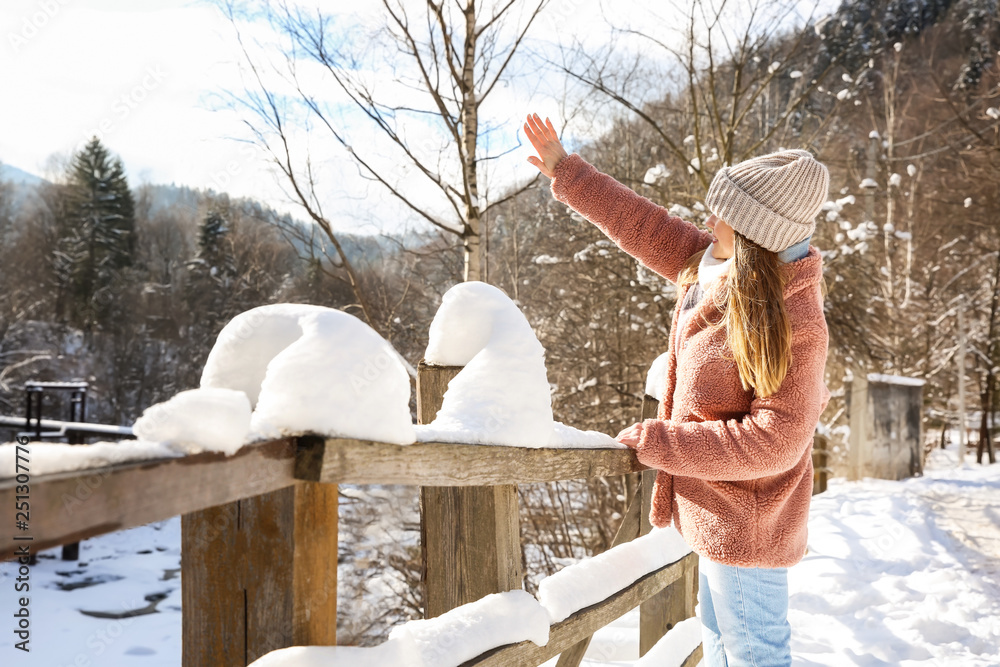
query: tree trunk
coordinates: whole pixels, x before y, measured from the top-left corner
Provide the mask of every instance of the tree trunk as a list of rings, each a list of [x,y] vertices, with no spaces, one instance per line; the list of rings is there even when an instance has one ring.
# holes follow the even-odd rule
[[[993,429],[996,425],[992,422],[995,409],[997,386],[997,378],[992,369],[1000,362],[998,358],[997,337],[997,313],[1000,308],[1000,252],[998,252],[994,272],[994,282],[988,326],[987,341],[989,341],[986,353],[988,359],[982,403],[982,418],[980,430],[980,438],[977,450],[977,463],[981,463],[984,449],[988,451],[990,464],[997,462],[993,445]]]
[[[463,279],[467,281],[478,281],[482,279],[481,263],[480,218],[476,155],[478,132],[478,101],[476,97],[475,66],[475,53],[477,41],[476,28],[476,7],[475,0],[470,0],[464,11],[466,23],[463,60],[462,83],[463,102],[461,115],[463,172],[465,184],[465,232],[463,236],[465,255],[465,267]]]
[[[984,452],[988,450],[989,458],[989,463],[995,463],[995,456],[992,444],[992,430],[990,426],[990,416],[993,411],[993,388],[994,376],[990,369],[987,370],[984,390],[981,395],[982,415],[981,419],[979,440],[977,448],[977,463],[981,465]]]

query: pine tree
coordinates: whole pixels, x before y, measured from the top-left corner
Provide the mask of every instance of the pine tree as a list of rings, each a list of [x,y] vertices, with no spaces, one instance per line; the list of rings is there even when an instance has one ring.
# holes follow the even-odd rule
[[[67,189],[67,215],[66,224],[58,251],[69,274],[72,320],[89,330],[107,316],[115,296],[116,286],[126,268],[131,266],[136,246],[134,202],[128,186],[121,160],[112,156],[95,136],[73,159],[69,169]]]
[[[217,272],[231,273],[223,269],[230,267],[231,261],[227,257],[224,242],[229,230],[227,220],[219,210],[211,210],[200,226],[198,243],[199,247],[198,258],[204,261],[209,269],[215,268]]]
[[[211,348],[216,335],[228,319],[235,314],[228,309],[237,272],[234,260],[231,235],[233,227],[230,222],[233,213],[227,206],[216,201],[212,203],[208,213],[199,225],[197,255],[188,262],[188,275],[184,289],[185,303],[188,311],[194,315],[186,327],[185,337],[190,341],[198,341],[206,349]]]

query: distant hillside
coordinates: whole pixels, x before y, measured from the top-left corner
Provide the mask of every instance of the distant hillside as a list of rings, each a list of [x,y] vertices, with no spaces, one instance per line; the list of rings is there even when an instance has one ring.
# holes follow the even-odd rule
[[[35,201],[35,194],[38,186],[47,183],[45,179],[13,166],[0,162],[0,182],[6,184],[10,199],[9,203],[10,213],[16,217],[17,212],[25,209]]]
[[[14,184],[23,184],[35,186],[45,182],[45,179],[13,166],[0,162],[0,181],[8,182]]]
[[[281,221],[283,226],[296,226],[307,231],[312,223],[274,210],[267,205],[250,198],[229,198],[228,195],[184,186],[155,184],[141,186],[140,190],[149,196],[149,213],[151,217],[168,210],[188,210],[194,219],[200,220],[205,214],[212,200],[227,200],[232,205],[251,213],[258,219]],[[398,251],[399,242],[379,236],[338,231],[337,238],[354,262],[367,261],[372,262],[382,260],[388,255]],[[329,255],[335,257],[336,249],[319,231],[316,235],[316,242],[324,244]],[[301,253],[305,252],[304,244],[296,243],[296,247]]]
[[[205,215],[212,199],[226,198],[226,195],[182,185],[166,184],[145,184],[132,189],[136,200],[145,199],[148,206],[144,214],[153,217],[171,211],[185,211],[193,224]],[[35,197],[38,187],[50,182],[42,178],[13,166],[0,163],[0,182],[7,182],[9,186],[11,211],[15,220],[20,213],[29,211],[31,203],[40,201]],[[399,251],[400,239],[392,239],[375,235],[338,232],[338,239],[354,262],[377,262]],[[307,229],[311,223],[275,211],[265,204],[249,198],[231,199],[231,203],[254,213],[255,217],[278,220]],[[335,249],[327,242],[327,251],[331,256],[335,255]],[[322,234],[316,234],[318,243],[326,239]]]

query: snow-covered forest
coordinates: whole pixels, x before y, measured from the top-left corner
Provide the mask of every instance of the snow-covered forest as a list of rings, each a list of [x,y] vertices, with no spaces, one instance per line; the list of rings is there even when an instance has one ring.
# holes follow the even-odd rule
[[[223,191],[131,183],[112,143],[94,139],[42,178],[3,167],[0,177],[0,415],[23,415],[25,381],[89,381],[89,421],[131,426],[145,409],[197,384],[221,328],[242,312],[271,303],[319,304],[354,315],[382,336],[414,369],[422,359],[443,294],[463,280],[481,280],[504,291],[523,313],[542,346],[555,421],[612,435],[638,420],[650,364],[667,349],[676,288],[615,247],[600,231],[556,200],[527,164],[501,188],[483,186],[488,167],[502,151],[483,139],[505,131],[514,146],[520,124],[496,128],[496,99],[507,85],[528,85],[512,75],[539,67],[558,90],[567,148],[658,204],[695,223],[709,216],[701,200],[717,168],[778,148],[806,148],[830,168],[831,188],[811,243],[823,252],[830,345],[826,381],[833,395],[818,430],[830,437],[831,469],[843,477],[847,462],[846,388],[857,373],[922,378],[924,451],[940,458],[967,432],[967,458],[990,464],[1000,431],[989,416],[1000,413],[1000,52],[1000,8],[984,0],[845,1],[832,15],[813,14],[794,3],[742,3],[734,16],[705,0],[678,9],[683,20],[635,28],[606,15],[608,40],[567,39],[545,53],[531,40],[573,8],[543,1],[480,7],[469,71],[448,36],[467,43],[465,18],[432,3],[386,2],[383,24],[370,41],[338,42],[340,22],[276,2],[218,3],[238,29],[266,20],[277,37],[270,46],[309,65],[302,77],[251,48],[239,55],[255,73],[272,66],[293,85],[278,88],[267,76],[249,77],[237,103],[263,159],[270,160],[299,217]],[[384,642],[392,626],[421,615],[418,488],[340,486],[340,572],[338,641],[367,647]],[[522,485],[518,490],[528,592],[567,563],[608,550],[627,506],[622,479]],[[370,185],[357,204],[378,213],[380,201],[413,215],[412,227],[371,236],[332,222],[323,208],[323,183],[298,130],[307,125],[319,145],[336,145]],[[344,94],[370,123],[362,129],[340,126],[335,110],[318,103],[312,86],[329,86]],[[400,101],[363,78],[388,53],[411,97]],[[813,526],[831,525],[848,501],[839,487]],[[922,507],[897,507],[872,484],[863,502],[892,504],[896,524]],[[405,127],[415,116],[432,119],[434,138],[412,140]],[[424,179],[409,189],[383,165],[388,158]],[[816,602],[800,599],[795,614],[819,613]],[[366,154],[362,139],[375,135],[385,143]],[[904,631],[951,632],[936,626],[908,624]],[[879,642],[866,637],[857,650],[873,651]],[[934,535],[913,538],[930,552]],[[154,541],[178,530],[168,523]],[[818,638],[821,627],[801,620]]]

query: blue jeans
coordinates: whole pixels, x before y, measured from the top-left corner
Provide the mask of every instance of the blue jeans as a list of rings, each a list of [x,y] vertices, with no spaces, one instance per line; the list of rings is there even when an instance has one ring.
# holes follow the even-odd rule
[[[791,663],[790,641],[791,631],[787,618],[788,605],[787,568],[758,568],[723,565],[700,556],[698,598],[700,606],[705,667],[789,667]]]

